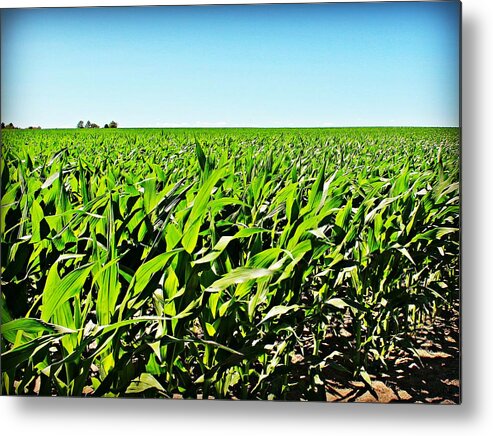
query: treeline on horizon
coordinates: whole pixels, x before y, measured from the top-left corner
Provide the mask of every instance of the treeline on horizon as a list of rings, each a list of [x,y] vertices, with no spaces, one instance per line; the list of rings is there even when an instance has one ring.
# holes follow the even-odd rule
[[[201,127],[194,126],[186,127],[181,126],[171,127],[133,127],[131,128],[144,129],[227,129],[265,129],[284,130],[301,129],[305,130],[322,129],[396,129],[460,129],[460,126],[420,126],[416,127],[410,126],[352,126],[312,127],[301,126],[299,127],[247,127],[243,126]],[[7,124],[5,122],[1,122],[1,130],[39,130],[43,129],[40,125],[36,126],[22,127],[16,126],[11,122]],[[77,129],[97,129],[102,128],[96,123],[92,123],[89,119],[85,124],[81,119],[76,126]],[[103,128],[118,128],[118,122],[112,121],[109,123],[105,123]],[[67,129],[64,127],[58,128],[56,126],[54,129]],[[53,129],[52,126],[47,129]]]
[[[85,124],[81,119],[77,124],[77,128],[81,129],[84,128],[100,128],[100,126],[99,125],[88,120]],[[114,121],[109,122],[111,123],[106,123],[103,128],[116,128],[118,127],[118,123]]]
[[[22,129],[19,127],[15,126],[12,122],[8,124],[6,124],[3,122],[1,122],[1,129]],[[26,129],[32,130],[33,129],[41,129],[41,127],[39,126],[30,126]]]
[[[100,126],[99,125],[88,120],[85,124],[82,120],[77,123],[77,128],[100,128]],[[11,122],[7,124],[3,122],[1,122],[1,129],[23,129],[23,128],[16,126]],[[104,128],[116,128],[118,127],[118,123],[114,121],[112,121],[109,123],[104,124]],[[25,129],[31,130],[36,129],[41,129],[41,127],[39,126],[30,126]]]

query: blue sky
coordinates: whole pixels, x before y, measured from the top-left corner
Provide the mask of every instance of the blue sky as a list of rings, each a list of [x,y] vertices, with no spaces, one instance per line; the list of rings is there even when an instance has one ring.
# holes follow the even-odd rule
[[[74,127],[80,119],[103,124],[115,119],[122,127],[217,126],[456,126],[459,122],[459,2],[401,3],[310,4],[112,8],[17,9],[1,11],[1,119],[19,126]]]

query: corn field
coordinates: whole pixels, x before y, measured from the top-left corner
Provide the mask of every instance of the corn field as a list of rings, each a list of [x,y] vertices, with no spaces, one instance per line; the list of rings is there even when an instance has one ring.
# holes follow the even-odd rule
[[[110,397],[325,400],[325,380],[335,373],[346,373],[369,384],[369,373],[383,369],[392,351],[409,347],[412,332],[459,301],[459,172],[460,130],[455,128],[344,128],[336,129],[157,129],[2,131],[1,205],[1,371],[3,395],[87,396]]]

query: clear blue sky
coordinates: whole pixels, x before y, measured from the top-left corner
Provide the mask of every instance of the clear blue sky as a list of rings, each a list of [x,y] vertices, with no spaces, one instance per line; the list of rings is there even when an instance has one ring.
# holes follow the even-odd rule
[[[192,126],[364,126],[368,125],[457,126],[459,122],[459,2],[383,3],[157,7],[153,8],[82,8],[1,10],[1,119],[19,126],[74,127],[79,120],[90,120],[101,125],[114,119],[123,127]]]

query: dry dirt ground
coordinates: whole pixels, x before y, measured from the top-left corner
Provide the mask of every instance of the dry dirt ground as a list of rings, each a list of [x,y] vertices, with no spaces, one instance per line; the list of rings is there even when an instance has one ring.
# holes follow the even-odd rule
[[[413,338],[414,354],[410,351],[401,351],[392,356],[387,371],[377,374],[369,374],[373,385],[371,390],[361,382],[356,382],[344,377],[330,379],[326,383],[326,400],[333,402],[367,402],[390,403],[397,402],[447,404],[460,404],[460,347],[459,314],[456,310],[436,319],[428,327],[420,329]]]
[[[297,353],[292,362],[297,369],[290,374],[289,381],[291,386],[297,385],[297,389],[290,391],[285,399],[289,401],[310,401],[386,403],[460,404],[460,322],[458,307],[429,322],[427,326],[420,329],[413,335],[410,349],[394,351],[387,361],[387,369],[383,371],[368,371],[371,381],[371,388],[361,381],[354,380],[343,372],[336,371],[332,368],[326,368],[321,375],[323,379],[317,388],[318,392],[310,392],[307,375],[310,361]],[[332,348],[320,351],[334,352],[334,346],[341,356],[349,354],[342,345],[338,350],[336,337],[329,340]],[[172,399],[183,399],[181,394],[173,394]],[[203,395],[198,395],[196,399],[203,399]],[[93,392],[86,392],[87,396]],[[340,342],[347,344],[346,340]]]
[[[458,306],[456,309],[437,317],[426,326],[416,331],[411,340],[411,348],[404,350],[395,351],[388,357],[386,370],[369,372],[371,387],[361,381],[354,380],[343,372],[336,371],[332,368],[326,368],[321,375],[320,384],[317,388],[318,392],[313,392],[308,384],[307,370],[311,363],[309,358],[305,359],[301,354],[297,354],[292,361],[296,369],[289,376],[289,384],[298,388],[289,391],[285,400],[292,401],[362,402],[367,403],[413,403],[436,404],[460,404],[460,324]],[[337,345],[337,338],[329,338],[330,346],[325,351],[329,354],[335,350],[342,356],[347,356],[349,350]],[[179,394],[172,398],[182,398]]]
[[[411,340],[411,348],[404,350],[395,351],[388,357],[386,370],[370,372],[371,388],[361,381],[354,380],[343,373],[330,368],[324,370],[316,393],[310,391],[307,374],[311,361],[298,354],[291,360],[296,368],[289,376],[289,384],[298,388],[289,391],[285,400],[296,401],[354,402],[373,403],[412,403],[435,404],[460,404],[460,322],[458,306],[455,309],[436,318],[426,326],[416,331]],[[336,349],[342,357],[348,354],[344,346],[338,347],[336,337],[329,340],[331,348],[326,350],[328,355]],[[182,395],[176,394],[173,398],[182,400]],[[203,399],[201,394],[196,399]]]

